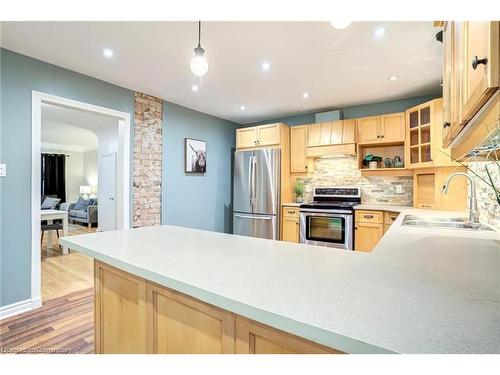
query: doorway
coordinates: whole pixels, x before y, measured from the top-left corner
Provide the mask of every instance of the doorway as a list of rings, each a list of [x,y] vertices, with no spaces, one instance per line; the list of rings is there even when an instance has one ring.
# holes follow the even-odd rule
[[[32,307],[36,308],[42,304],[42,271],[41,252],[43,241],[40,237],[41,231],[41,214],[45,217],[47,213],[41,209],[41,180],[42,124],[43,108],[50,106],[57,107],[69,113],[77,113],[82,116],[109,118],[116,125],[112,128],[96,131],[98,139],[102,132],[104,146],[99,148],[99,152],[95,156],[99,177],[104,176],[111,178],[100,179],[98,191],[97,190],[97,181],[93,182],[91,177],[79,187],[78,196],[71,195],[73,190],[69,189],[70,196],[65,203],[69,205],[74,205],[76,199],[90,201],[96,206],[94,211],[90,210],[84,211],[81,218],[77,217],[78,212],[73,212],[71,217],[67,208],[66,220],[61,221],[66,224],[70,222],[70,232],[73,224],[77,230],[74,234],[98,230],[128,229],[130,225],[130,114],[65,98],[39,92],[33,90],[32,95],[32,172],[31,187],[32,191],[31,206],[32,217],[31,232],[32,250],[31,285]],[[104,214],[103,222],[104,226],[101,226],[95,216]],[[106,210],[97,210],[97,202],[105,205]],[[71,263],[68,257],[63,259],[60,264],[67,264]],[[107,138],[111,131],[115,135],[112,141]],[[61,249],[62,254],[67,254],[66,249]],[[46,228],[48,221],[44,221],[44,228]],[[54,218],[61,213],[55,212]],[[82,220],[87,226],[81,226]],[[89,230],[82,230],[88,226]],[[101,199],[105,195],[106,199]]]

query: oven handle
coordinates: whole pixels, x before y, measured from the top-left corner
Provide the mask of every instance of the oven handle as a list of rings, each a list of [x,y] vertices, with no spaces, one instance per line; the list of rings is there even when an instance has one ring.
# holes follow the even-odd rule
[[[334,216],[337,214],[348,214],[353,215],[353,211],[341,210],[314,209],[309,209],[303,208],[305,209],[300,209],[300,212],[313,213],[324,213],[332,215],[330,216]]]

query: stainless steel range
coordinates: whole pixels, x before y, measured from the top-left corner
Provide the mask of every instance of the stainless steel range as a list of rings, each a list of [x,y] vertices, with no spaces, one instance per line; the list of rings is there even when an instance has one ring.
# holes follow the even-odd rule
[[[307,244],[352,250],[354,249],[354,206],[360,204],[361,200],[361,189],[358,187],[328,187],[326,188],[314,188],[313,201],[309,203],[305,203],[300,206],[300,242]]]

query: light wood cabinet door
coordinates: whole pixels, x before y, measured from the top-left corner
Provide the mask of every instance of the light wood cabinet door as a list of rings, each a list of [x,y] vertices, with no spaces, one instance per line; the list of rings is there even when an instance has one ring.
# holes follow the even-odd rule
[[[299,243],[299,218],[287,216],[283,216],[283,236],[282,240],[288,242]]]
[[[346,144],[349,143],[356,143],[356,120],[354,119],[350,119],[348,120],[343,120],[342,139],[342,143]]]
[[[147,329],[146,316],[147,307],[146,296],[146,280],[136,277],[97,261],[94,261],[95,295],[95,347],[96,353],[105,354],[143,354],[147,352],[146,333]]]
[[[257,142],[258,146],[263,146],[280,145],[280,128],[279,124],[269,124],[267,125],[262,125],[257,127]]]
[[[405,113],[403,112],[401,113],[396,113],[384,115],[381,116],[380,135],[381,142],[404,142],[405,138]]]
[[[384,233],[384,223],[367,223],[357,222],[355,225],[355,251],[371,252],[378,243],[382,237]]]
[[[380,116],[372,116],[370,117],[360,118],[357,120],[358,142],[359,144],[366,143],[374,143],[380,141]]]
[[[321,124],[312,124],[307,126],[307,133],[308,131],[307,138],[307,146],[309,147],[320,146],[321,144]]]
[[[234,333],[235,315],[227,311],[222,310],[161,286],[148,282],[147,288],[148,300],[148,352],[164,354],[229,354],[234,353]]]
[[[238,149],[243,148],[255,147],[257,144],[257,127],[250,127],[248,128],[241,128],[236,130],[236,146]]]
[[[343,143],[343,121],[341,120],[339,121],[335,121],[331,122],[331,131],[330,144],[339,144]]]
[[[463,23],[462,27],[463,45],[463,71],[462,100],[463,100],[461,121],[469,121],[473,116],[480,109],[493,93],[499,85],[499,21],[468,21]]]
[[[341,352],[315,343],[267,326],[257,323],[247,319],[237,316],[236,319],[236,353],[239,354],[341,354]]]
[[[307,126],[295,126],[290,128],[290,169],[292,173],[302,173],[307,172],[307,160],[306,156],[307,138]]]

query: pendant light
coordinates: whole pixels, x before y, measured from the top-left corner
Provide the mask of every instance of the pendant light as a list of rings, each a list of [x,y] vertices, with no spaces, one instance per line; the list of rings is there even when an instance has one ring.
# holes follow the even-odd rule
[[[194,75],[200,77],[206,74],[208,70],[208,63],[203,55],[205,51],[201,46],[201,21],[199,21],[199,31],[198,35],[199,37],[198,46],[194,49],[195,57],[191,61],[190,67]]]

